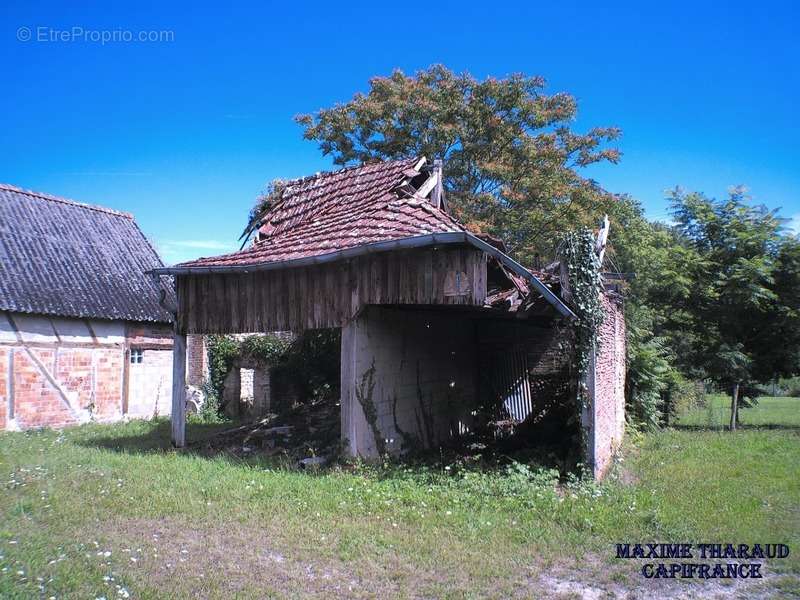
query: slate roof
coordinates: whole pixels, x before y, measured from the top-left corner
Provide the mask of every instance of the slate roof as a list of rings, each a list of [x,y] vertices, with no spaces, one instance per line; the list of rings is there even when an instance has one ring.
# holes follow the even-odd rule
[[[445,232],[465,232],[465,228],[446,213],[432,205],[428,200],[398,188],[418,175],[424,159],[413,159],[373,163],[320,174],[289,182],[279,202],[267,214],[259,231],[259,241],[239,252],[181,263],[178,267],[209,267],[258,265],[319,256],[368,244]]]
[[[74,317],[157,322],[171,322],[171,315],[159,306],[159,288],[145,272],[164,265],[155,250],[135,223],[132,215],[97,206],[92,206],[53,196],[21,189],[7,184],[0,184],[0,310]]]

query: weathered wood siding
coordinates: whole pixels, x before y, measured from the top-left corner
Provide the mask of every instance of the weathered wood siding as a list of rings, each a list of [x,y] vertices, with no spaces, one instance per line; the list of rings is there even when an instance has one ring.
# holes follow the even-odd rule
[[[486,294],[486,255],[481,251],[465,247],[447,247],[378,253],[358,258],[321,265],[239,274],[205,274],[178,277],[179,327],[185,333],[238,333],[283,330],[297,330],[342,326],[367,305],[482,305]]]

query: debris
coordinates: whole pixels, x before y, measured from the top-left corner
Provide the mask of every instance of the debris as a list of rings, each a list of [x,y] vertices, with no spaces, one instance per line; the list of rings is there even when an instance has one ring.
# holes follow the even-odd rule
[[[222,431],[205,440],[192,444],[202,453],[212,455],[224,452],[241,458],[283,456],[298,462],[309,457],[329,457],[337,454],[340,444],[340,407],[336,401],[319,399],[295,404],[279,415],[275,414]],[[314,462],[300,466],[318,466],[329,460],[325,458],[324,462]]]

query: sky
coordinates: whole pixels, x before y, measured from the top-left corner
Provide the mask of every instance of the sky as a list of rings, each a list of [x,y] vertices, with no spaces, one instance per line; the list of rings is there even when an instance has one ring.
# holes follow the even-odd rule
[[[746,184],[754,201],[778,209],[800,229],[800,123],[796,107],[800,89],[800,3],[788,2],[529,2],[475,3],[438,1],[423,3],[300,2],[156,3],[91,2],[55,3],[27,0],[0,5],[0,182],[131,212],[168,264],[233,250],[255,198],[271,179],[300,177],[333,167],[314,142],[305,141],[292,116],[346,101],[357,91],[367,91],[369,77],[388,74],[396,67],[410,74],[437,62],[480,78],[520,72],[547,78],[547,92],[570,92],[580,102],[575,130],[614,125],[622,129],[620,164],[590,167],[585,173],[610,191],[639,198],[651,219],[669,219],[664,191],[677,186],[722,198],[731,185]]]

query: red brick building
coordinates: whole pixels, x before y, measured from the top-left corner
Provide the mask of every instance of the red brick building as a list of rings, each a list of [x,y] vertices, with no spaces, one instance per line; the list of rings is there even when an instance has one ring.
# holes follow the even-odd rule
[[[169,414],[171,402],[173,328],[171,315],[159,305],[161,289],[145,271],[162,265],[160,258],[129,214],[0,184],[0,429],[24,429],[43,426],[60,427],[93,420],[104,421]]]

